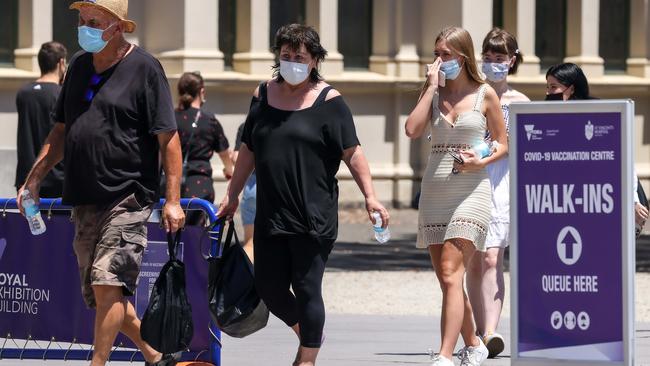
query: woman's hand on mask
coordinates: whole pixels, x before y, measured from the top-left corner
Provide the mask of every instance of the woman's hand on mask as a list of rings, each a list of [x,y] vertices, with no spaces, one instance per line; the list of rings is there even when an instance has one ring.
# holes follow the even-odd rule
[[[439,74],[440,68],[442,61],[439,56],[432,64],[427,64],[426,76],[429,88],[433,88],[434,91],[438,88],[440,80],[439,79]]]

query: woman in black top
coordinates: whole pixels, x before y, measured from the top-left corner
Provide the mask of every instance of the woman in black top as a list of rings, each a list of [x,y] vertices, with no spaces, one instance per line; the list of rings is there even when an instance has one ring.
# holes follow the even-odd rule
[[[259,85],[254,94],[245,126],[235,172],[219,210],[221,216],[232,216],[237,208],[239,195],[247,178],[254,168],[257,176],[257,210],[254,229],[255,275],[258,293],[272,312],[294,330],[301,340],[294,366],[314,365],[321,344],[324,321],[324,307],[321,290],[324,267],[337,235],[338,223],[338,185],[335,177],[342,159],[346,163],[364,196],[369,217],[375,211],[380,213],[384,228],[388,223],[388,212],[375,197],[367,161],[359,145],[351,113],[339,92],[324,82],[318,72],[319,64],[324,60],[326,52],[320,44],[318,34],[313,28],[296,24],[280,27],[275,38],[274,50],[280,61],[275,67],[274,78]]]
[[[215,115],[201,108],[205,100],[205,91],[203,79],[199,73],[184,73],[178,82],[179,104],[176,114],[176,120],[182,148],[183,158],[183,180],[181,188],[181,196],[185,198],[199,198],[214,202],[215,197],[210,160],[216,150],[224,166],[223,173],[227,180],[232,176],[233,166],[229,144],[222,127]],[[197,224],[201,214],[192,213],[188,219],[188,224]]]
[[[584,73],[580,67],[572,63],[564,63],[551,66],[547,71],[546,76],[547,83],[546,90],[546,100],[556,100],[560,101],[575,100],[584,100],[597,99],[590,95],[588,82]],[[635,233],[637,237],[641,234],[642,229],[649,216],[649,208],[640,202],[641,198],[646,196],[635,170],[633,187],[634,193]]]

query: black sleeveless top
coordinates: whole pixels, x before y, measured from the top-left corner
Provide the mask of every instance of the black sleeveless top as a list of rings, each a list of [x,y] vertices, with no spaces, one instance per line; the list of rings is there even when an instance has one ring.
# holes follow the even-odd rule
[[[280,110],[269,105],[267,99],[267,86],[265,82],[260,84],[259,98],[253,97],[241,140],[254,153],[257,178],[257,210],[255,222],[256,236],[295,235],[308,235],[315,238],[336,240],[338,228],[338,186],[336,176],[344,150],[359,144],[351,112],[341,96],[325,100],[327,94],[331,87],[325,87],[311,107],[294,111]]]

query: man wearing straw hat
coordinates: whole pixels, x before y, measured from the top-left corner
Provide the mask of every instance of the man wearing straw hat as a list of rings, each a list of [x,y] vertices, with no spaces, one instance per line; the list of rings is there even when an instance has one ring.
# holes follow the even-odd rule
[[[18,196],[21,209],[20,195],[27,188],[37,201],[41,180],[54,165],[65,158],[65,173],[63,202],[72,206],[76,233],[73,245],[79,266],[82,294],[87,306],[96,308],[92,366],[105,365],[118,332],[125,334],[141,349],[148,364],[163,366],[176,364],[175,355],[161,355],[140,338],[140,323],[133,306],[125,297],[134,294],[143,253],[147,243],[145,224],[158,196],[160,155],[167,179],[166,203],[163,209],[162,220],[166,230],[174,232],[183,226],[185,218],[179,203],[181,168],[181,150],[168,82],[160,64],[155,58],[125,39],[123,34],[135,31],[136,24],[127,18],[128,0],[87,0],[74,2],[69,8],[79,10],[78,38],[82,51],[76,54],[71,61],[53,115],[56,122]]]

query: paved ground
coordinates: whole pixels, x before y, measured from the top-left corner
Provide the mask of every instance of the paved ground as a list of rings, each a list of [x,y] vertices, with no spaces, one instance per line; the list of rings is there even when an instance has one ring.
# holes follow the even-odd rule
[[[331,255],[324,281],[324,295],[328,316],[326,326],[326,340],[319,358],[319,365],[345,366],[430,364],[428,350],[439,345],[439,318],[441,302],[440,292],[426,252],[414,248],[415,235],[412,229],[417,221],[417,212],[412,210],[392,211],[392,238],[389,245],[377,245],[372,236],[372,232],[361,209],[342,211],[339,239]],[[245,339],[234,339],[224,336],[223,365],[228,366],[289,365],[294,356],[297,342],[294,335],[278,319],[273,319],[267,328]],[[636,358],[635,365],[650,365],[650,273],[638,273],[636,279],[637,291]],[[637,243],[637,269],[643,271],[650,271],[650,237],[646,236]],[[509,296],[507,292],[503,318],[499,331],[509,340]],[[487,361],[484,365],[510,365],[510,348],[509,343],[503,355],[496,359]]]
[[[439,318],[416,316],[330,315],[327,320],[325,343],[319,356],[318,366],[429,365],[431,361],[427,350],[439,344],[440,340],[438,332]],[[274,319],[268,327],[246,339],[231,339],[224,336],[223,365],[251,366],[270,365],[289,365],[295,355],[297,344],[295,336],[279,321]],[[650,366],[650,323],[637,324],[636,341],[637,357],[635,365],[642,366]],[[485,366],[503,366],[510,365],[510,347],[506,344],[506,350],[500,357],[484,362]],[[505,337],[509,339],[509,322],[504,318],[503,331]],[[457,349],[462,345],[459,341]]]
[[[340,235],[329,261],[323,289],[328,315],[326,326],[326,340],[317,364],[326,366],[415,365],[431,364],[426,350],[439,346],[440,292],[426,252],[413,247],[415,236],[413,228],[417,220],[417,212],[412,210],[393,211],[391,227],[393,238],[389,245],[379,245],[374,242],[370,225],[366,222],[365,214],[359,210],[346,210],[341,213]],[[223,366],[262,366],[289,365],[293,359],[297,343],[294,335],[279,321],[272,317],[268,327],[245,339],[233,339],[224,335]],[[636,309],[636,365],[650,365],[650,273],[643,273],[650,271],[650,235],[637,242]],[[83,362],[0,360],[0,366],[26,366],[45,364],[49,366],[87,365]],[[507,294],[500,331],[509,341],[509,294]],[[508,344],[505,352],[501,358],[487,361],[485,365],[510,365]],[[113,362],[112,365],[126,366],[130,364]]]

